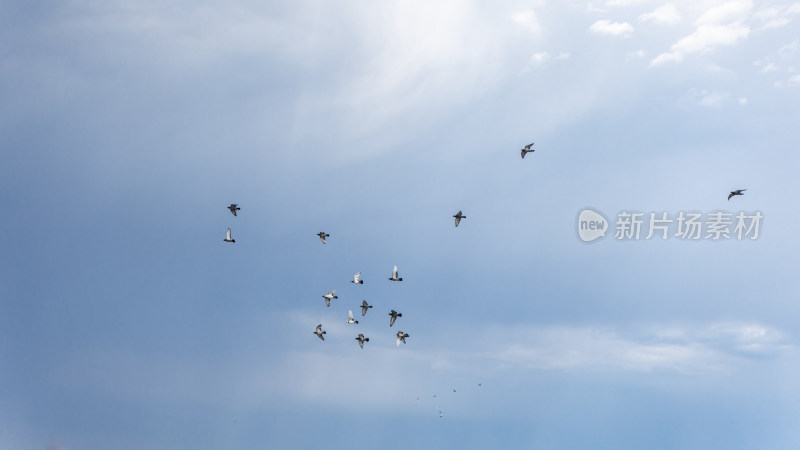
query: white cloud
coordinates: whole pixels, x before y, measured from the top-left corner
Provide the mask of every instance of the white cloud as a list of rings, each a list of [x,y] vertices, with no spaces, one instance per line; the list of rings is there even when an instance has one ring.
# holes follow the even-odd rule
[[[560,52],[556,57],[555,59],[558,60],[565,60],[570,58],[571,57],[571,53],[567,52]]]
[[[774,82],[774,86],[780,88],[790,88],[800,86],[800,75],[793,75],[785,80],[781,80]]]
[[[720,108],[731,101],[731,95],[729,92],[715,91],[710,91],[692,88],[679,100],[679,103],[694,105],[709,108]]]
[[[646,53],[642,48],[638,50],[627,53],[625,59],[626,61],[630,61],[644,57]]]
[[[615,36],[628,37],[634,32],[634,27],[627,22],[613,22],[604,19],[597,21],[590,26],[589,30],[595,33]]]
[[[629,6],[641,3],[642,0],[608,0],[604,3],[608,6]]]
[[[531,64],[532,63],[539,64],[543,63],[551,58],[550,54],[547,52],[539,52],[534,54],[533,54],[530,59]]]
[[[761,29],[764,30],[775,29],[780,28],[788,24],[792,21],[794,15],[800,14],[800,3],[795,3],[787,7],[769,7],[756,11],[753,15],[754,18],[762,23]]]
[[[639,20],[643,22],[648,21],[652,21],[658,24],[673,25],[681,21],[681,16],[677,8],[672,4],[666,4],[649,13],[646,13],[639,16]]]
[[[739,104],[743,106],[748,104],[748,99],[744,97],[743,97],[738,100]]]
[[[700,16],[695,23],[696,29],[692,34],[681,39],[671,46],[670,52],[661,53],[651,61],[650,66],[658,66],[671,62],[681,62],[686,55],[696,53],[707,53],[719,46],[732,46],[749,35],[751,29],[744,22],[752,8],[752,1],[732,1],[719,6],[709,9]]]
[[[517,23],[521,25],[526,29],[531,32],[537,35],[541,33],[541,26],[539,22],[538,17],[535,11],[531,10],[526,10],[524,11],[520,11],[512,14],[512,20]]]
[[[759,71],[762,73],[769,73],[774,72],[778,70],[778,66],[774,63],[768,63]]]

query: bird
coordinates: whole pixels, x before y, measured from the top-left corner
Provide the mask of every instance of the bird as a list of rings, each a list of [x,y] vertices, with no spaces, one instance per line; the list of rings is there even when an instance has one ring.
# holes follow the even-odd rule
[[[396,343],[396,344],[399,348],[401,341],[404,345],[406,343],[405,338],[409,337],[410,335],[406,333],[405,333],[401,330],[400,329],[396,335],[397,338]]]
[[[228,228],[226,233],[226,237],[223,241],[228,242],[235,243],[235,241],[231,236],[231,230],[232,229]]]
[[[357,284],[361,284],[365,283],[363,281],[359,279],[361,274],[361,272],[359,272],[355,274],[353,280],[349,281],[352,283]]]
[[[239,208],[237,204],[231,204],[231,205],[227,207],[231,212],[234,216],[237,216],[237,211],[241,209],[242,208]]]
[[[327,294],[322,296],[325,300],[327,308],[328,307],[330,306],[330,301],[333,299],[338,299],[338,296],[334,295],[335,291],[336,290],[330,290]]]
[[[454,394],[456,391],[456,389],[453,389]]]
[[[459,211],[456,215],[452,216],[455,218],[455,227],[459,227],[458,226],[462,218],[466,218],[467,216],[462,215],[462,211]]]
[[[366,316],[365,315],[368,309],[372,308],[372,306],[367,304],[366,300],[363,300],[362,303],[361,307],[362,309],[362,316]]]
[[[480,383],[477,384],[479,387],[483,385]]]
[[[323,335],[327,333],[326,332],[322,330],[322,327],[320,323],[318,326],[317,324],[316,331],[313,333],[315,334],[322,340],[324,341],[324,339]]]
[[[394,281],[400,281],[404,280],[400,277],[399,279],[398,277],[398,273],[397,266],[395,265],[392,273],[392,277],[389,278],[389,280]]]
[[[390,328],[394,324],[397,317],[402,317],[402,314],[395,311],[396,310],[390,310],[392,311],[388,314],[391,316],[390,323]]]
[[[732,191],[729,193],[728,200],[729,200],[734,196],[741,196],[745,195],[742,193],[748,189],[737,189],[739,190]]]
[[[329,237],[330,235],[324,232],[321,232],[317,234],[320,238],[323,244],[326,244],[326,237]]]
[[[354,339],[358,341],[360,348],[362,348],[363,350],[364,342],[369,342],[369,338],[363,336],[365,335],[362,334],[360,334]]]
[[[533,143],[526,145],[521,149],[521,157],[523,160],[526,154],[527,153],[533,152],[536,150],[534,149],[529,149],[535,144]]]
[[[443,418],[443,414],[440,410],[439,412],[439,417],[442,418]]]
[[[353,313],[352,315],[352,310],[349,310],[348,314],[348,318],[347,323],[356,324],[358,324],[358,321],[354,320]]]

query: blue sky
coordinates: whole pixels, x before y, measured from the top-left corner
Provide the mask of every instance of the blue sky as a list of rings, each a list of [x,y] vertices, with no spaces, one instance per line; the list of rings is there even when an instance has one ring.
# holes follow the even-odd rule
[[[0,447],[18,449],[328,448],[622,449],[791,448],[800,444],[796,423],[800,401],[797,286],[797,132],[800,106],[800,2],[604,0],[600,1],[206,2],[6,2],[0,5],[0,195],[5,205],[0,270]],[[765,218],[758,241],[578,241],[575,219],[586,206],[613,218],[618,211],[760,211]],[[364,298],[375,307],[356,326],[344,323]],[[520,161],[518,148],[535,141],[536,152]],[[326,309],[321,295],[333,288],[340,298]],[[395,347],[397,328],[410,333],[407,345]],[[456,230],[450,217],[460,209],[467,217]],[[311,334],[319,322],[327,332],[325,343]],[[362,351],[353,339],[360,332],[371,338]],[[366,283],[356,287],[347,281],[360,270]],[[748,188],[744,196],[725,200],[730,189]],[[404,282],[387,281],[396,263]],[[389,329],[390,308],[404,315]],[[224,208],[232,202],[242,206],[237,218]],[[230,226],[236,244],[221,241]],[[314,234],[331,233],[326,246]]]

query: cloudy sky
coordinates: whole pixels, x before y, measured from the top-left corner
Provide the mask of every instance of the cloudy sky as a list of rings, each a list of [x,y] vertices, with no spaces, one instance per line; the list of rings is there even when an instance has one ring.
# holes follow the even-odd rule
[[[0,261],[0,449],[202,449],[305,448],[628,449],[786,449],[800,446],[800,352],[798,288],[797,125],[800,120],[800,2],[743,0],[473,1],[76,1],[0,3],[0,196],[4,204]],[[587,206],[614,220],[619,211],[762,213],[758,240],[616,240],[612,235],[588,244],[578,240],[576,217]],[[333,288],[340,297],[327,309],[321,296]],[[518,149],[532,141],[536,151],[521,161]],[[390,308],[404,314],[391,329],[387,323]],[[410,334],[406,345],[394,345],[398,328]],[[311,334],[319,322],[327,332],[324,343]],[[364,318],[357,309],[363,299],[375,306]],[[371,338],[362,351],[353,339],[360,332]],[[456,229],[451,216],[460,209],[467,217]],[[396,263],[404,282],[387,281]],[[224,208],[232,202],[242,207],[237,218]],[[744,196],[727,200],[728,191],[747,188]],[[230,226],[236,244],[221,241]],[[349,308],[361,323],[345,324]],[[347,282],[360,270],[364,285]],[[330,233],[326,246],[314,234]]]

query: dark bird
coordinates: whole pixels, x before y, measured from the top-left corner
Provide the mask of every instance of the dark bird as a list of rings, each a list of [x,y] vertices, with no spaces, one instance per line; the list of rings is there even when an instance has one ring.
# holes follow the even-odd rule
[[[228,208],[234,216],[237,216],[237,211],[241,209],[242,208],[239,208],[237,204],[231,204]]]
[[[364,337],[364,335],[362,334],[360,334],[354,339],[358,341],[360,348],[362,348],[363,350],[364,342],[369,342],[369,338]]]
[[[331,235],[324,233],[326,232],[321,232],[317,234],[320,238],[323,244],[326,244],[326,238],[330,236]]]
[[[322,327],[320,323],[318,326],[317,324],[316,331],[313,333],[315,334],[322,340],[324,341],[324,339],[323,335],[327,333],[326,332],[322,330]]]
[[[335,290],[330,290],[327,294],[322,296],[325,300],[327,308],[328,307],[329,307],[332,299],[338,299],[338,296],[334,296]]]
[[[362,316],[366,316],[365,315],[368,309],[372,308],[372,306],[368,304],[364,299],[362,302],[361,309],[362,307]]]
[[[521,157],[523,160],[526,154],[527,153],[533,152],[536,150],[534,149],[529,149],[535,144],[533,143],[526,145],[521,149]]]
[[[729,193],[728,200],[729,200],[734,196],[741,196],[745,195],[742,193],[748,189],[737,189],[739,190],[732,191]]]
[[[389,278],[389,280],[394,281],[401,281],[404,279],[398,277],[398,273],[397,266],[395,265],[392,273],[392,277]]]
[[[357,284],[362,284],[364,283],[362,279],[361,281],[360,278],[361,272],[359,272],[355,274],[353,280],[349,281],[352,283]]]
[[[396,310],[390,310],[392,311],[388,314],[391,316],[390,323],[390,328],[394,324],[397,317],[402,317],[402,314],[395,311]]]
[[[456,215],[452,216],[455,218],[455,227],[458,227],[459,223],[460,223],[461,219],[468,217],[463,215],[462,216],[462,211],[459,211]]]
[[[358,324],[358,321],[354,320],[353,313],[352,315],[352,310],[349,310],[348,314],[348,318],[347,323],[354,324]]]
[[[225,242],[229,242],[234,243],[235,241],[231,236],[231,230],[232,229],[228,228],[226,233],[226,237],[224,240]]]
[[[410,336],[409,334],[405,333],[401,330],[400,329],[396,335],[397,339],[395,344],[399,347],[401,341],[404,345],[406,343],[405,339]]]

